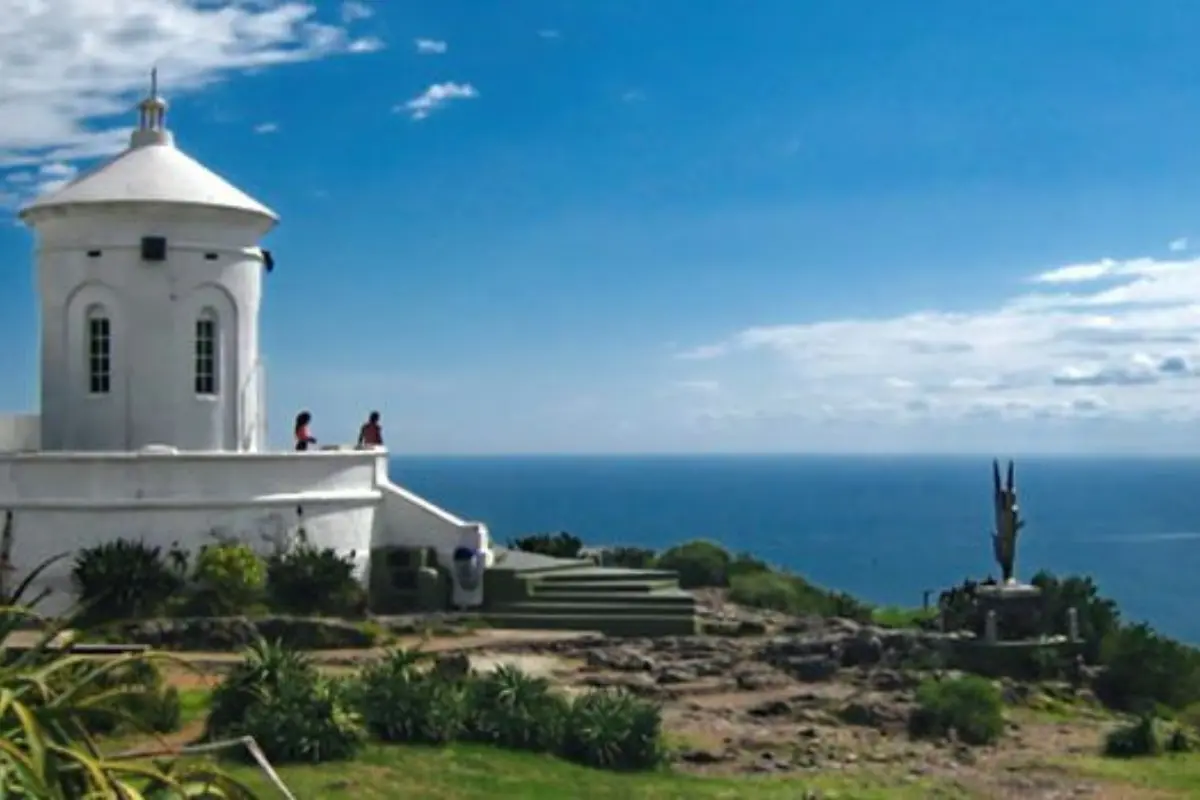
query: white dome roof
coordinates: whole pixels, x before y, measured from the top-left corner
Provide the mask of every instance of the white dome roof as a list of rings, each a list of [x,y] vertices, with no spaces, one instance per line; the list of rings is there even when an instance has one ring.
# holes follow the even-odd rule
[[[19,212],[23,221],[40,210],[83,204],[134,203],[174,204],[227,209],[267,218],[273,223],[279,219],[276,214],[174,146],[173,138],[165,124],[167,102],[157,95],[157,70],[152,72],[151,93],[139,105],[139,126],[132,134],[129,148],[108,162],[84,174],[57,190],[37,199]]]
[[[58,190],[38,198],[19,212],[22,218],[40,210],[76,204],[117,203],[160,203],[194,205],[223,208],[278,219],[275,213],[166,141],[132,147],[105,164],[77,178]]]

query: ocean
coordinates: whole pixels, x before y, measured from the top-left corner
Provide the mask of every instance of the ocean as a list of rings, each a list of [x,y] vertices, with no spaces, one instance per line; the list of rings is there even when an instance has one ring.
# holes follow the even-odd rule
[[[485,522],[498,543],[528,533],[570,531],[590,545],[621,544],[660,548],[695,538],[713,539],[733,550],[746,550],[821,583],[881,604],[919,605],[924,592],[998,572],[991,557],[991,460],[966,457],[650,456],[519,456],[515,457],[402,457],[391,460],[392,479],[461,516]],[[1200,589],[1200,459],[1029,458],[1017,460],[1017,487],[1025,525],[1018,546],[1017,575],[1027,579],[1040,569],[1092,575],[1103,592],[1117,601],[1127,619],[1145,620],[1169,635],[1200,644]]]

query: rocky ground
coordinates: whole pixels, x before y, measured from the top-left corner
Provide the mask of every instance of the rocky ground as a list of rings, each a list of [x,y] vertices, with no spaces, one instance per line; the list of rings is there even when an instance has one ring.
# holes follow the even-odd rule
[[[997,747],[973,748],[951,742],[916,742],[907,737],[905,725],[916,685],[931,673],[912,667],[937,648],[937,633],[883,630],[843,620],[800,620],[734,608],[715,595],[705,597],[705,616],[752,635],[679,637],[652,639],[608,639],[594,635],[479,630],[421,640],[423,646],[447,659],[468,659],[476,670],[507,662],[548,677],[568,690],[617,685],[663,703],[665,728],[676,749],[679,769],[700,773],[744,774],[883,773],[909,783],[928,777],[972,796],[1030,798],[1074,797],[1135,798],[1161,796],[1129,786],[1116,788],[1083,778],[1063,765],[1074,756],[1097,753],[1103,734],[1115,720],[1093,707],[1088,693],[1066,684],[1034,687],[1008,683],[1004,689],[1010,703],[1009,730]],[[325,650],[315,655],[328,669],[350,669],[374,651]],[[217,673],[229,656],[195,654],[191,659]],[[414,644],[418,640],[402,635],[400,644]]]

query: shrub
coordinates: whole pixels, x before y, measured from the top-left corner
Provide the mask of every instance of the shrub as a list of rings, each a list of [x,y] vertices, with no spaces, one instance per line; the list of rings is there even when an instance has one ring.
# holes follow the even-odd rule
[[[178,691],[165,683],[161,673],[153,661],[136,659],[111,662],[102,670],[95,661],[81,661],[55,677],[57,685],[63,686],[86,679],[97,692],[112,694],[111,699],[94,704],[84,715],[85,722],[93,733],[106,735],[119,732],[166,733],[177,731],[181,723],[182,709]],[[96,673],[89,679],[89,673]]]
[[[1159,634],[1145,623],[1122,627],[1110,633],[1102,643],[1100,660],[1104,668],[1095,683],[1096,694],[1105,704],[1118,709],[1139,712],[1161,705],[1173,708],[1183,708],[1200,699],[1200,651]]]
[[[656,566],[661,569],[678,572],[680,584],[683,588],[724,587],[728,585],[730,568],[732,560],[728,552],[716,543],[701,540],[686,543],[670,548],[659,556]]]
[[[796,586],[789,576],[776,573],[768,573],[760,575],[750,574],[737,575],[730,582],[729,601],[749,607],[773,610],[793,614],[799,613],[800,599]]]
[[[304,654],[284,647],[278,642],[259,640],[244,651],[243,657],[212,692],[209,713],[206,724],[205,738],[210,740],[237,733],[243,727],[249,710],[265,696],[278,693],[281,686],[291,682],[310,683],[317,677],[317,670]]]
[[[1115,728],[1105,736],[1103,751],[1105,756],[1120,758],[1127,758],[1157,755],[1163,750],[1163,744],[1159,737],[1155,719],[1152,714],[1144,714],[1135,721]]]
[[[602,557],[602,565],[607,566],[631,569],[649,569],[655,566],[656,552],[651,549],[623,546],[604,549]]]
[[[973,745],[988,744],[998,739],[1004,730],[1003,703],[1000,691],[992,682],[977,676],[965,676],[960,678],[928,681],[919,686],[916,696],[917,704],[909,719],[909,733],[915,738],[939,738],[949,736],[952,730],[960,741]]]
[[[373,737],[386,742],[412,742],[443,744],[453,740],[463,732],[467,714],[465,688],[461,683],[447,679],[436,673],[423,671],[418,666],[424,656],[416,651],[397,648],[379,661],[364,667],[359,675],[356,702],[368,731]]]
[[[273,555],[267,561],[267,588],[269,603],[274,609],[282,612],[303,615],[337,615],[359,614],[365,611],[366,595],[355,577],[354,555],[345,556],[330,548],[319,548],[303,543],[296,547]]]
[[[803,577],[777,572],[746,572],[734,575],[730,583],[729,599],[735,603],[749,607],[774,610],[797,616],[804,615],[816,615],[828,617],[841,617],[867,622],[871,619],[871,608],[845,593],[832,593],[810,584]]]
[[[566,532],[560,532],[554,535],[548,534],[538,534],[519,538],[509,542],[509,547],[526,552],[534,553],[556,558],[573,559],[579,558],[584,544],[581,539]]]
[[[1114,602],[1099,595],[1098,588],[1090,576],[1068,576],[1059,578],[1046,571],[1041,571],[1034,576],[1030,583],[1042,589],[1043,611],[1043,634],[1062,634],[1068,632],[1068,618],[1071,607],[1076,609],[1080,635],[1083,640],[1082,654],[1087,663],[1094,664],[1098,662],[1103,641],[1116,632],[1120,624],[1120,614]]]
[[[578,696],[572,701],[567,717],[561,752],[564,758],[592,767],[621,770],[651,769],[661,764],[665,754],[661,729],[661,711],[658,706],[623,691],[597,689]]]
[[[348,759],[356,754],[366,739],[361,719],[350,702],[350,690],[345,682],[310,673],[302,678],[287,680],[273,690],[262,695],[248,708],[238,733],[253,736],[268,759],[275,763],[309,762],[316,763]]]
[[[195,609],[203,611],[205,616],[217,616],[243,612],[262,600],[267,580],[267,565],[250,546],[242,543],[231,542],[204,546],[197,554],[192,574]]]
[[[117,680],[118,672],[139,679],[155,673],[156,654],[124,655],[103,662],[50,648],[56,629],[51,629],[21,655],[0,649],[0,683],[6,695],[0,711],[0,727],[4,732],[6,769],[0,770],[0,797],[61,799],[91,797],[201,797],[201,785],[209,787],[208,797],[250,797],[252,792],[207,765],[159,760],[155,763],[112,755],[100,758],[93,738],[98,732],[90,724],[99,708],[133,707],[144,690],[136,680]],[[24,609],[0,607],[0,642],[6,641],[19,625],[29,622],[44,623]]]
[[[509,748],[541,752],[552,752],[558,750],[562,742],[569,704],[563,696],[554,691],[547,679],[530,676],[510,665],[501,665],[489,674],[474,678],[469,685],[467,696],[469,709],[466,734],[470,739]]]
[[[80,551],[75,560],[72,572],[72,580],[84,609],[80,623],[86,625],[109,621],[160,616],[168,603],[184,586],[185,576],[176,565],[170,563],[160,547],[148,545],[143,542],[119,539]]]

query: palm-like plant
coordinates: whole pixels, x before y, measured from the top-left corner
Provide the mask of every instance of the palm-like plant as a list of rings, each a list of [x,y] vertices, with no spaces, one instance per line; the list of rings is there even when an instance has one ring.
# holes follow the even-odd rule
[[[88,723],[102,713],[121,714],[137,694],[148,690],[144,685],[114,683],[111,676],[135,666],[164,658],[164,654],[132,654],[101,661],[64,652],[52,646],[54,637],[67,626],[63,623],[51,626],[27,608],[0,605],[0,796],[44,800],[139,800],[143,798],[198,797],[226,800],[254,798],[253,792],[208,765],[154,764],[137,757],[104,756]],[[36,643],[20,653],[7,645],[22,623],[40,623],[43,631]]]

